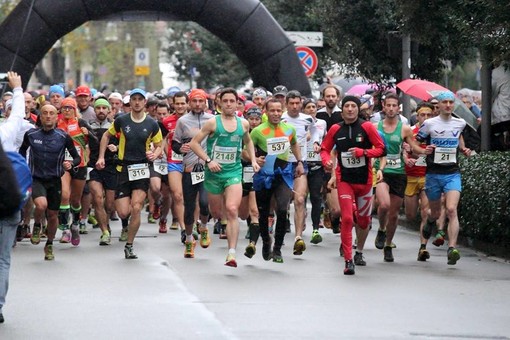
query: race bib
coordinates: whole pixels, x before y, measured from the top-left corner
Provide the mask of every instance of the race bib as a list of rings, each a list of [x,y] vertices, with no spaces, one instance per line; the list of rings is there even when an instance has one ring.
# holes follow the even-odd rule
[[[306,160],[309,162],[320,162],[321,160],[320,154],[315,152],[314,149],[314,143],[312,142],[307,145],[307,155]]]
[[[67,149],[66,147],[65,152],[65,156],[64,160],[67,161],[73,161],[73,158]],[[78,154],[81,155],[81,148],[79,146],[75,146],[75,148]]]
[[[249,166],[250,167],[244,167],[243,170],[243,182],[246,183],[253,183],[254,170],[253,167]]]
[[[346,168],[356,168],[366,166],[365,157],[355,158],[352,152],[341,152],[341,158],[342,166]]]
[[[389,154],[386,156],[387,158],[386,168],[391,169],[397,169],[401,168],[401,159],[400,154]]]
[[[436,149],[435,147],[434,159],[434,163],[439,164],[457,163],[456,154],[457,148],[443,148],[437,147]]]
[[[426,155],[420,155],[417,159],[416,164],[415,162],[415,166],[426,167],[427,163],[426,165]]]
[[[127,166],[129,181],[134,181],[142,179],[149,179],[150,177],[149,167],[148,163],[143,163],[139,164],[135,164]]]
[[[203,182],[205,178],[205,174],[202,170],[201,172],[191,172],[191,176],[192,184],[193,185]]]
[[[153,163],[154,170],[158,173],[162,175],[167,175],[168,173],[168,166],[166,162],[161,159],[157,159],[159,160],[155,160]]]
[[[232,164],[236,162],[237,151],[237,147],[229,147],[215,146],[213,150],[213,160],[221,164]]]
[[[267,139],[267,154],[270,155],[279,155],[284,153],[289,149],[290,145],[289,141],[287,137],[273,137],[275,138],[271,138]]]
[[[178,154],[174,152],[172,152],[171,156],[171,160],[179,162],[182,162],[184,157],[184,155],[182,154]]]

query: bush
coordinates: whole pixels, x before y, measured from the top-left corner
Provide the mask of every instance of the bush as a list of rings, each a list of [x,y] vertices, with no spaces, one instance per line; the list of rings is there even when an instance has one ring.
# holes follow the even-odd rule
[[[458,212],[461,229],[461,235],[468,237],[472,240],[485,242],[495,246],[505,248],[505,252],[510,250],[510,152],[490,152],[476,155],[469,158],[461,158],[462,184],[463,188]]]

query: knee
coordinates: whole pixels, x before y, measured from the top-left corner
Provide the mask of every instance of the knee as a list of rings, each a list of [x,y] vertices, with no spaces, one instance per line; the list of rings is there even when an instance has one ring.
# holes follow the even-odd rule
[[[183,204],[183,196],[182,192],[178,192],[176,193],[172,193],[172,198],[174,202],[174,204]]]
[[[388,213],[389,211],[390,206],[389,202],[384,202],[380,201],[378,207],[378,212],[381,213]]]
[[[227,216],[228,219],[236,219],[238,216],[238,210],[237,206],[233,205],[229,205],[225,206],[225,212]]]
[[[358,216],[357,221],[359,227],[364,230],[369,226],[370,222],[370,217],[368,216],[361,216],[363,217]]]
[[[455,207],[446,207],[446,215],[451,221],[451,219],[456,217],[457,215],[457,208]]]

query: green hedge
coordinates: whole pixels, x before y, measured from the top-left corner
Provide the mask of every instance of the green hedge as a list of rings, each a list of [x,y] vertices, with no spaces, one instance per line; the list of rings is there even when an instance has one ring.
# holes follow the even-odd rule
[[[460,221],[461,235],[475,242],[480,241],[504,249],[510,253],[510,152],[487,152],[467,158],[463,157],[461,161],[462,181],[463,188],[458,212]]]

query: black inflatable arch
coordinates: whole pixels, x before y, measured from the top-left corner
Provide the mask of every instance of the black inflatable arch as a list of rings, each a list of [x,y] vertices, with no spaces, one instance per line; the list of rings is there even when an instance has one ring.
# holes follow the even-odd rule
[[[30,9],[31,0],[22,0],[0,26],[0,72],[9,70],[14,60],[13,70],[21,74],[25,85],[28,81],[35,67],[57,40],[86,22],[93,20],[130,18],[130,20],[175,20],[196,22],[227,43],[246,66],[255,84],[264,86],[270,89],[279,84],[285,85],[289,88],[299,90],[302,94],[310,95],[310,87],[293,45],[280,26],[259,0],[100,0],[36,0],[24,35],[20,41],[21,32]],[[19,44],[18,57],[14,57]]]

